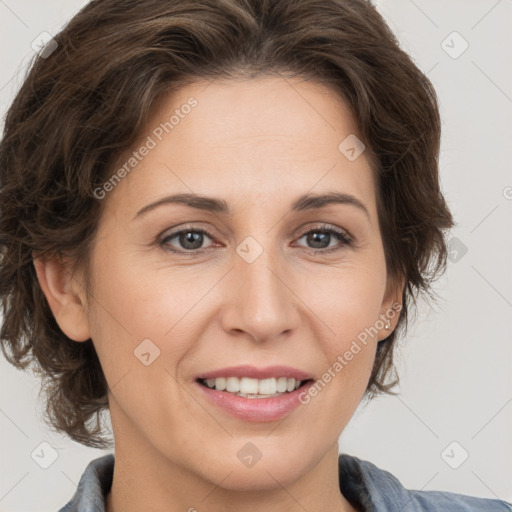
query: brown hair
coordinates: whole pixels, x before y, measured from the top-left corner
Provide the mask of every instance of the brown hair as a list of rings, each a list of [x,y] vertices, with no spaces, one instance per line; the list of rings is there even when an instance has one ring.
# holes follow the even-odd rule
[[[25,369],[30,362],[43,378],[42,388],[46,393],[46,418],[51,426],[87,446],[107,448],[110,441],[103,436],[100,413],[108,407],[107,384],[91,339],[80,344],[71,340],[59,329],[37,280],[32,259],[33,251],[41,256],[70,255],[78,265],[86,262],[105,201],[100,201],[93,193],[111,174],[114,159],[136,141],[157,98],[199,78],[242,78],[284,73],[310,78],[334,88],[351,108],[378,179],[377,207],[389,279],[404,278],[403,307],[396,329],[379,345],[365,397],[389,392],[398,381],[393,363],[393,349],[400,330],[406,331],[408,307],[421,291],[432,297],[431,282],[445,270],[447,253],[443,230],[454,225],[439,186],[438,159],[440,144],[440,121],[436,94],[430,82],[403,50],[375,7],[368,0],[94,0],[84,7],[55,38],[58,46],[51,54],[36,58],[6,117],[4,135],[0,145],[0,293],[4,321],[0,333],[2,352],[14,366]],[[396,378],[386,382],[392,372]]]

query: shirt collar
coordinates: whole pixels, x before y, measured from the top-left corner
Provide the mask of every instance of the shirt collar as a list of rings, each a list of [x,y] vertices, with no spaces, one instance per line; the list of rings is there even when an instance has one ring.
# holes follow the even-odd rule
[[[395,477],[388,472],[380,469],[371,463],[347,454],[343,454],[338,457],[339,479],[340,491],[351,504],[361,510],[369,512],[394,512],[398,510],[413,510],[413,508],[404,508],[411,499],[409,494]],[[106,498],[111,489],[115,457],[112,453],[89,462],[81,478],[75,494],[69,503],[59,510],[59,512],[106,512]],[[414,507],[414,503],[409,503],[409,507]]]
[[[413,502],[410,492],[404,488],[397,478],[390,473],[379,468],[370,462],[362,460],[357,457],[346,454],[341,454],[338,459],[340,491],[351,504],[361,510],[369,512],[395,512],[400,510],[415,511],[417,505]]]
[[[112,453],[91,461],[86,468],[81,478],[74,496],[69,503],[59,510],[59,512],[106,512],[106,498],[111,488],[113,477],[114,463],[115,457]]]

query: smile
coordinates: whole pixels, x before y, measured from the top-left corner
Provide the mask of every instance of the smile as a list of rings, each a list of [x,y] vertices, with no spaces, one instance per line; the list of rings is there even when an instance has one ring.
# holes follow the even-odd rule
[[[283,395],[285,393],[289,393],[299,388],[305,381],[296,380],[295,378],[279,377],[260,379],[245,377],[240,378],[236,377],[217,377],[219,378],[199,379],[199,382],[209,388],[219,391],[225,391],[243,397],[253,399],[269,398]]]

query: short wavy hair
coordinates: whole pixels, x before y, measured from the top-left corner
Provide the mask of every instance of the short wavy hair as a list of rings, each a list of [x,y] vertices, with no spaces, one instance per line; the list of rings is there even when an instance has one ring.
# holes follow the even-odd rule
[[[447,254],[445,230],[455,225],[440,189],[438,169],[441,129],[437,98],[433,86],[401,46],[375,7],[366,0],[111,0],[95,0],[86,5],[54,39],[58,46],[48,55],[35,56],[22,85],[6,115],[3,139],[0,144],[0,295],[3,318],[0,334],[0,345],[7,360],[21,370],[30,365],[41,377],[46,397],[45,420],[50,427],[87,446],[102,448],[111,446],[101,425],[101,411],[108,409],[107,383],[91,339],[80,344],[68,338],[59,328],[39,284],[33,263],[33,253],[45,257],[68,255],[77,267],[86,266],[104,203],[93,193],[112,173],[112,162],[135,142],[149,116],[150,109],[161,96],[199,79],[242,79],[270,75],[303,77],[332,87],[351,108],[377,180],[377,205],[388,278],[404,280],[403,307],[395,330],[379,345],[364,398],[391,392],[399,380],[393,360],[393,350],[399,336],[407,331],[408,309],[420,294],[433,298],[432,283],[445,270]]]

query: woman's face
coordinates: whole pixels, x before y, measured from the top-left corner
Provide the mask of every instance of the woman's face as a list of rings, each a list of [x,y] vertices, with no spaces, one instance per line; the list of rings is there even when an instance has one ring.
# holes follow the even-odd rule
[[[97,193],[106,201],[91,259],[92,278],[88,314],[89,330],[110,388],[109,401],[118,454],[124,449],[137,457],[149,453],[207,480],[222,481],[225,488],[265,488],[293,481],[316,466],[328,452],[337,451],[337,440],[359,403],[369,380],[378,340],[389,336],[379,321],[401,294],[386,293],[386,268],[376,209],[376,187],[366,154],[353,136],[357,129],[347,106],[335,93],[319,85],[297,79],[266,77],[249,81],[197,82],[160,101],[134,149],[131,171]],[[224,390],[211,390],[197,380],[216,371],[209,382],[223,388],[223,377],[243,377],[243,390],[273,393],[291,375],[320,381],[329,368],[331,377],[316,394],[306,392],[312,381],[296,391],[273,398],[246,398]],[[302,200],[328,194],[345,194],[345,201],[330,202]],[[377,324],[380,329],[362,343],[361,333]],[[170,201],[175,194],[187,194],[189,204]],[[127,153],[113,174],[131,157]],[[247,364],[252,369],[224,369]],[[225,384],[235,386],[238,381],[231,379]]]

